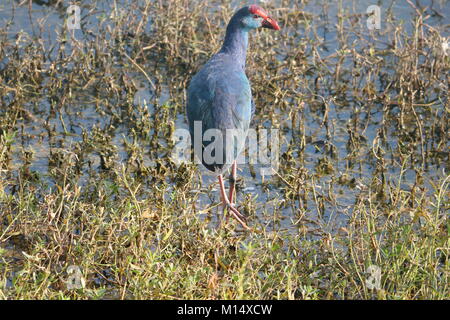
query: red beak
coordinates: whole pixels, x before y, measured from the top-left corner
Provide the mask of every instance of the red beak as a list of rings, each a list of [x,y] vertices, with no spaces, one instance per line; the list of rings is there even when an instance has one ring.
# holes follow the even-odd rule
[[[263,28],[267,28],[276,30],[280,30],[281,29],[277,22],[269,16],[263,20],[262,25]]]
[[[257,15],[263,18],[262,27],[276,30],[280,30],[281,29],[277,22],[269,16],[268,15],[262,8],[257,5],[254,4],[249,7],[249,11],[253,14]]]

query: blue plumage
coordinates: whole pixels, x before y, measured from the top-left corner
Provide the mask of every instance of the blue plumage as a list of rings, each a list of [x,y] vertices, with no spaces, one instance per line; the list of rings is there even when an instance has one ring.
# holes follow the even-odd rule
[[[192,80],[188,90],[188,101],[187,105],[189,124],[192,140],[195,139],[194,130],[194,121],[201,121],[202,135],[209,129],[217,129],[221,131],[223,142],[223,156],[212,163],[208,163],[203,156],[203,149],[209,145],[209,141],[203,141],[202,154],[197,154],[198,157],[202,159],[203,164],[210,170],[220,172],[228,168],[231,163],[242,150],[250,123],[252,115],[251,101],[252,101],[250,84],[246,76],[243,68],[234,63],[233,56],[222,52],[220,52],[211,58],[209,62],[196,74]],[[228,134],[227,129],[241,130],[245,136],[240,136],[238,141],[232,146],[226,144]],[[226,159],[227,147],[234,148],[231,159]]]
[[[278,24],[262,9],[255,4],[237,11],[228,24],[224,42],[220,51],[214,55],[210,59],[191,80],[187,94],[187,113],[191,138],[196,155],[207,169],[218,173],[219,182],[223,203],[244,228],[249,229],[245,223],[245,219],[233,205],[233,194],[235,187],[237,164],[235,160],[242,151],[255,107],[252,96],[250,83],[245,73],[246,54],[248,43],[248,32],[254,28],[263,27],[279,30]],[[221,173],[233,164],[230,187],[230,196],[226,195],[222,174]],[[212,131],[214,138],[207,135]]]
[[[192,141],[199,138],[202,143],[201,149],[196,150],[197,155],[202,161],[206,168],[213,171],[221,172],[228,168],[241,151],[244,145],[247,133],[254,110],[250,84],[245,72],[245,64],[248,41],[248,30],[262,26],[262,18],[254,19],[249,7],[243,7],[233,16],[228,25],[224,43],[220,51],[212,57],[192,79],[188,88],[187,113]],[[209,129],[217,129],[222,133],[223,148],[216,148],[216,152],[222,151],[222,157],[216,157],[211,161],[205,161],[203,154],[204,150],[211,142],[202,140],[203,134]],[[201,138],[194,133],[194,121],[201,121]],[[227,129],[241,130],[234,139],[227,136]],[[234,142],[230,145],[226,143],[227,139]],[[227,159],[227,152],[231,152],[229,157]]]

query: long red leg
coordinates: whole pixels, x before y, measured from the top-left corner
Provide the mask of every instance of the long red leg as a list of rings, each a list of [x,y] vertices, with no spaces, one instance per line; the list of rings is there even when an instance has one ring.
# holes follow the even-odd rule
[[[230,176],[230,182],[229,199],[230,203],[234,204],[233,203],[233,199],[235,188],[236,181],[237,177],[237,166],[236,159],[233,163]]]
[[[230,202],[226,194],[225,186],[224,183],[222,175],[220,174],[218,178],[219,182],[220,190],[224,205],[225,206],[227,207],[233,216],[245,229],[250,230],[250,229],[243,220],[244,219],[245,219],[243,215],[239,213],[240,212],[236,209],[234,207]]]

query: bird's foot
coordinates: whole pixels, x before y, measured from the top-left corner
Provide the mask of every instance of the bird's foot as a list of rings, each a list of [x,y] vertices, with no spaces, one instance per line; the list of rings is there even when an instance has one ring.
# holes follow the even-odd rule
[[[245,221],[246,220],[244,216],[236,209],[232,203],[232,197],[231,195],[229,199],[226,194],[225,187],[223,181],[223,176],[220,174],[218,177],[221,194],[224,207],[225,210],[225,208],[229,209],[227,211],[231,213],[231,214],[246,230],[250,230]]]
[[[228,202],[227,204],[226,202],[226,206],[228,210],[231,214],[245,229],[250,230],[246,223],[246,218],[235,208],[233,204]]]
[[[227,205],[228,210],[232,211],[235,214],[241,219],[245,221],[246,221],[246,217],[239,212],[236,208],[234,203],[229,203],[231,204]]]

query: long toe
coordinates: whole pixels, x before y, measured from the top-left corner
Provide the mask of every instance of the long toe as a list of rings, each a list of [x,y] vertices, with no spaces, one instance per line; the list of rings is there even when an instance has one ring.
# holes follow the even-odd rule
[[[230,203],[227,207],[228,207],[228,209],[232,211],[241,219],[245,221],[247,220],[245,216],[240,213],[236,208],[234,203]]]
[[[246,223],[246,219],[235,207],[230,204],[228,204],[228,207],[229,211],[232,215],[245,229],[250,230]]]

